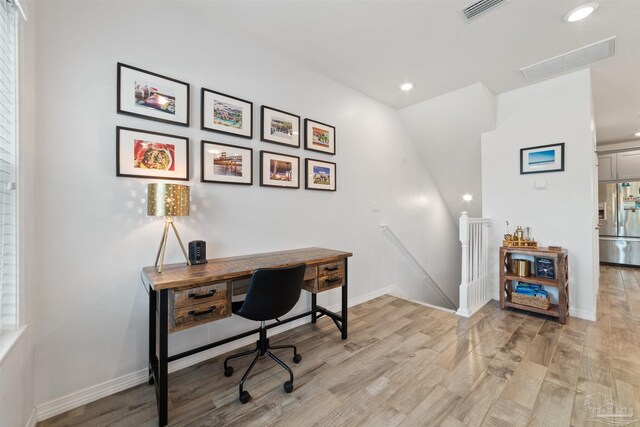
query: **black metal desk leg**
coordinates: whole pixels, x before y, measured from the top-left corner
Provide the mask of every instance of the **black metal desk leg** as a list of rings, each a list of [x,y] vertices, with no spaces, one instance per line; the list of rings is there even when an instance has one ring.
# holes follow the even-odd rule
[[[345,273],[344,284],[342,287],[342,314],[341,312],[342,319],[341,324],[342,328],[342,339],[345,340],[347,339],[348,317],[348,259],[345,259]]]
[[[311,317],[311,321],[314,325],[315,324],[317,319],[317,294],[312,292],[311,297],[311,310],[312,312]]]
[[[168,422],[168,289],[160,290],[159,325],[159,344],[158,367],[158,408],[159,426],[162,427],[166,426]]]
[[[148,379],[149,384],[153,384],[153,370],[155,365],[155,361],[157,356],[156,351],[156,304],[156,291],[149,287],[149,343],[149,381]]]

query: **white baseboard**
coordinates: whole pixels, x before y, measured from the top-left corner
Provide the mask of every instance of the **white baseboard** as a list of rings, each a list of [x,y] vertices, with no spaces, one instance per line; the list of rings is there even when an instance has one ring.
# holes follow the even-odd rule
[[[447,308],[435,305],[430,304],[422,301],[412,299],[396,284],[386,288],[388,290],[388,294],[393,296],[399,298],[418,304],[435,309],[450,313],[455,313],[455,311]]]
[[[47,419],[83,405],[138,385],[148,381],[148,372],[146,368],[84,389],[50,401],[37,406],[32,414],[33,422]],[[169,364],[169,372],[177,371],[255,342],[255,337],[250,336],[184,358]],[[386,294],[393,294],[395,290],[399,289],[395,284],[348,300],[348,307],[355,306]],[[310,318],[306,317],[271,329],[270,335],[275,335],[310,322]],[[325,308],[332,311],[341,311],[341,304],[339,303]]]
[[[35,427],[37,422],[37,412],[35,406],[32,410],[32,411],[29,418],[26,423],[25,427]]]
[[[591,321],[596,321],[597,317],[595,312],[591,311],[582,310],[574,308],[570,308],[569,311],[570,316],[571,316]]]

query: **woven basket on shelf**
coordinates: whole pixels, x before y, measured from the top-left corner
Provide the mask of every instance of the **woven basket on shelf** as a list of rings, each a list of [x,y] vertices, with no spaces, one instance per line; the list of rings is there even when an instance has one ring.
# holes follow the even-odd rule
[[[514,292],[511,294],[512,302],[519,304],[533,307],[546,310],[550,308],[550,297],[548,294],[546,298],[542,298],[520,294]]]

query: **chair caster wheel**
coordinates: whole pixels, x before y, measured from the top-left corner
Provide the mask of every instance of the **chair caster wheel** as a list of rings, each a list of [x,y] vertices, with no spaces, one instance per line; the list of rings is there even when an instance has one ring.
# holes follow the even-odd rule
[[[230,367],[225,367],[224,374],[227,377],[231,377],[234,371],[233,367],[232,367],[228,366]]]
[[[288,381],[284,383],[284,389],[286,393],[291,393],[293,390],[293,383],[290,381]]]
[[[300,363],[300,362],[302,358],[303,357],[299,354],[295,354],[293,360],[294,363]]]
[[[250,394],[246,391],[242,391],[244,392],[241,392],[239,399],[242,404],[244,404],[248,403],[251,398]]]

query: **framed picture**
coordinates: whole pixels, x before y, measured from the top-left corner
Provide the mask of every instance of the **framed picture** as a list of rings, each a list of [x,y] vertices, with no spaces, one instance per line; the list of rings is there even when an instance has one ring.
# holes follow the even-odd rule
[[[253,150],[249,148],[202,140],[201,153],[201,181],[206,182],[235,184],[252,185],[253,181],[252,172]]]
[[[556,279],[556,271],[555,262],[554,258],[542,257],[535,257],[534,261],[535,267],[535,276],[539,278],[550,279]]]
[[[335,127],[309,119],[305,119],[305,149],[330,154],[335,154],[336,150],[335,146],[336,142],[336,134]]]
[[[201,94],[201,129],[237,136],[250,139],[253,137],[253,115],[252,117],[253,106],[252,102],[217,92],[202,87]]]
[[[190,84],[152,72],[120,63],[117,63],[117,112],[120,113],[150,120],[185,126],[189,126]]]
[[[300,137],[299,133],[300,125],[300,117],[292,114],[262,105],[261,110],[261,141],[300,148]]]
[[[527,174],[564,171],[564,143],[546,145],[520,149],[520,174]]]
[[[116,172],[117,176],[141,178],[152,178],[189,181],[189,142],[188,138],[161,133],[123,127],[116,127]]]
[[[260,151],[260,185],[263,186],[299,189],[299,157],[286,155],[267,151]]]
[[[307,158],[305,161],[305,173],[306,175],[305,188],[313,190],[336,191],[336,165],[335,163],[312,159]]]

